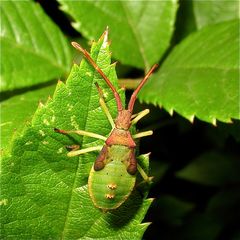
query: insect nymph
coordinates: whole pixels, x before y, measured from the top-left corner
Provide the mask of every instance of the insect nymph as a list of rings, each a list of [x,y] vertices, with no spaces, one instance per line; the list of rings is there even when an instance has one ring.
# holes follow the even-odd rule
[[[93,133],[80,130],[69,130],[55,129],[55,132],[63,134],[69,134],[73,133],[98,139],[102,139],[105,143],[100,146],[89,147],[84,149],[79,149],[75,146],[71,146],[71,150],[68,154],[69,157],[75,156],[93,151],[100,151],[100,152],[91,169],[88,181],[89,194],[95,206],[106,211],[109,210],[118,208],[129,196],[134,188],[136,181],[136,174],[138,170],[143,177],[145,181],[151,180],[138,164],[135,155],[135,150],[136,146],[135,139],[147,136],[152,135],[152,131],[141,132],[131,136],[129,129],[143,117],[149,113],[149,110],[147,109],[137,114],[132,114],[135,101],[138,93],[151,74],[157,66],[156,64],[153,66],[140,83],[131,96],[127,109],[123,105],[118,93],[110,81],[100,68],[97,65],[91,57],[90,54],[77,43],[73,41],[72,45],[82,53],[88,61],[102,77],[113,92],[116,101],[118,113],[114,121],[104,100],[102,89],[95,83],[99,93],[99,102],[109,121],[112,127],[112,130],[108,137]],[[107,37],[107,30],[103,36],[103,37]]]

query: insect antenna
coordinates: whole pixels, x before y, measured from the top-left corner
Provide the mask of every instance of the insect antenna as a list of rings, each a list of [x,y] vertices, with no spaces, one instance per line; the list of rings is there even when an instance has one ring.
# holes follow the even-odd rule
[[[131,96],[128,106],[128,109],[131,113],[133,110],[133,108],[135,103],[136,97],[139,92],[148,79],[152,73],[158,66],[158,64],[154,64],[150,70],[148,72],[144,78],[140,83]]]
[[[97,65],[93,59],[91,58],[90,54],[77,43],[76,42],[72,42],[73,47],[75,48],[84,54],[85,57],[88,61],[96,70],[102,77],[104,79],[107,84],[111,89],[114,95],[117,105],[118,111],[122,111],[123,109],[123,108],[120,96],[119,95],[115,88],[107,77],[103,72]],[[107,34],[107,32],[104,33]]]

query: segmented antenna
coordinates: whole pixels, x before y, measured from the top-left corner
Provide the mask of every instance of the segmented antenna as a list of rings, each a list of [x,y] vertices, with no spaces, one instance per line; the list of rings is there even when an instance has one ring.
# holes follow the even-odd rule
[[[85,57],[89,62],[96,70],[102,77],[106,82],[111,89],[114,95],[117,105],[118,111],[122,111],[123,109],[123,108],[120,96],[119,95],[115,88],[107,77],[103,72],[97,65],[93,59],[91,58],[90,54],[77,43],[76,42],[72,42],[73,47],[75,48],[84,54]],[[105,34],[107,34],[106,32]]]
[[[128,109],[131,113],[133,110],[133,108],[135,103],[136,97],[139,92],[148,79],[152,73],[158,66],[158,64],[154,64],[150,70],[148,72],[144,78],[140,83],[133,93],[130,99],[128,106]]]

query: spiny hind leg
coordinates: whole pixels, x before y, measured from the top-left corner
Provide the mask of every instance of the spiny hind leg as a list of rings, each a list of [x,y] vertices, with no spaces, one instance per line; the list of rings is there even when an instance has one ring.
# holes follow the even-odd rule
[[[95,146],[93,147],[89,147],[84,149],[78,150],[81,147],[78,145],[73,145],[69,146],[66,146],[66,148],[71,150],[67,155],[67,156],[72,157],[76,156],[90,152],[95,151],[100,151],[102,147],[102,145]],[[107,139],[104,136],[89,132],[81,130],[70,130],[70,131],[54,128],[54,131],[61,134],[67,135],[73,133],[83,136],[86,136],[94,138],[101,139],[105,141]]]
[[[152,183],[152,181],[153,177],[149,177],[147,174],[139,164],[137,164],[137,169],[143,179],[143,180],[138,183],[137,182],[136,189],[138,192],[142,197],[142,198],[146,197],[146,190],[149,190],[149,188]]]
[[[107,117],[113,129],[115,126],[114,121],[109,111],[104,99],[103,92],[99,85],[97,84],[99,83],[95,83],[96,86],[100,97],[99,100],[100,105]]]
[[[139,164],[137,164],[137,169],[141,176],[142,176],[143,180],[143,181],[139,183],[139,185],[146,182],[146,183],[150,183],[148,184],[152,183],[152,181],[153,177],[149,177],[147,174]]]
[[[86,136],[98,139],[102,139],[102,140],[106,141],[107,138],[104,136],[90,132],[82,130],[64,130],[56,128],[54,128],[54,131],[61,134],[67,135],[72,133],[77,134],[82,136]]]
[[[102,145],[97,145],[99,146],[89,147],[84,149],[78,150],[74,150],[70,151],[67,155],[68,157],[72,157],[87,153],[95,151],[100,151],[102,149]]]

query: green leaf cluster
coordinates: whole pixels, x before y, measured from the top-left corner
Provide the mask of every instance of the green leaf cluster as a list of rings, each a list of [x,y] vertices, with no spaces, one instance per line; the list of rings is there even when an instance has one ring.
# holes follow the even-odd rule
[[[107,2],[101,1],[97,2],[93,0],[78,2],[59,0],[62,10],[72,17],[72,26],[87,38],[92,39],[96,38],[106,26],[110,27],[111,33],[113,56],[124,64],[147,70],[155,63],[161,61],[160,69],[150,81],[139,97],[142,101],[163,107],[172,114],[175,111],[191,121],[196,117],[202,120],[215,125],[217,120],[230,123],[232,119],[240,119],[238,104],[239,100],[238,82],[239,78],[239,66],[238,62],[239,44],[238,30],[239,18],[236,1],[187,1],[181,4],[188,15],[181,16],[181,8],[179,14],[182,19],[179,24],[179,28],[184,30],[179,34],[186,37],[186,39],[180,39],[179,45],[171,44],[171,39],[178,38],[178,35],[174,36],[174,24],[178,7],[177,1],[113,1]]]
[[[111,129],[110,123],[102,111],[98,101],[99,95],[94,83],[98,82],[103,92],[107,104],[113,117],[116,116],[116,103],[111,91],[104,81],[91,65],[84,60],[80,65],[74,65],[65,84],[60,81],[54,93],[53,98],[49,98],[46,104],[40,104],[29,126],[14,141],[11,151],[4,156],[2,163],[2,212],[1,216],[2,228],[2,234],[3,238],[24,239],[39,239],[48,238],[79,239],[104,238],[111,239],[128,239],[141,238],[148,224],[140,224],[151,202],[150,198],[145,201],[136,189],[128,201],[121,207],[115,211],[106,213],[94,207],[88,192],[87,181],[89,172],[98,153],[91,153],[68,159],[67,150],[64,146],[79,144],[83,149],[92,146],[104,144],[102,140],[96,140],[88,137],[70,136],[64,136],[52,131],[55,127],[63,129],[79,129],[107,136]],[[97,43],[93,43],[91,56],[116,87],[117,79],[115,71],[115,64],[111,64],[108,43],[106,37],[102,37]],[[148,162],[147,155],[144,162]],[[134,217],[134,221],[130,220]]]
[[[150,1],[96,1],[92,0],[78,1],[59,0],[50,2],[25,0],[21,1],[0,1],[1,34],[0,38],[1,104],[1,215],[1,239],[157,239],[168,239],[197,240],[238,239],[240,235],[237,223],[240,198],[239,193],[240,126],[239,55],[239,1],[194,0]],[[78,66],[80,54],[73,51],[70,42],[75,40],[88,49],[93,45],[91,55],[117,88],[124,102],[126,97],[118,85],[123,83],[134,88],[153,64],[159,63],[159,70],[155,72],[139,94],[139,98],[145,105],[138,102],[135,111],[140,111],[147,107],[151,109],[150,116],[143,119],[139,125],[141,131],[153,129],[156,134],[140,142],[140,152],[152,152],[150,172],[155,178],[150,195],[158,199],[151,205],[152,199],[146,199],[149,189],[144,185],[136,189],[122,207],[112,212],[104,213],[94,207],[88,194],[87,183],[89,172],[98,153],[91,153],[68,159],[66,145],[79,144],[82,149],[104,143],[100,140],[73,135],[63,136],[52,131],[55,127],[69,130],[80,129],[108,136],[111,127],[99,105],[99,95],[93,82],[99,82],[112,116],[116,117],[116,104],[111,92],[103,80],[84,59]],[[90,42],[99,38],[108,25],[111,48],[107,41]],[[139,161],[143,168],[148,171],[148,155],[142,155]],[[111,55],[119,64],[111,64]],[[117,80],[115,68],[118,74],[123,79]]]

